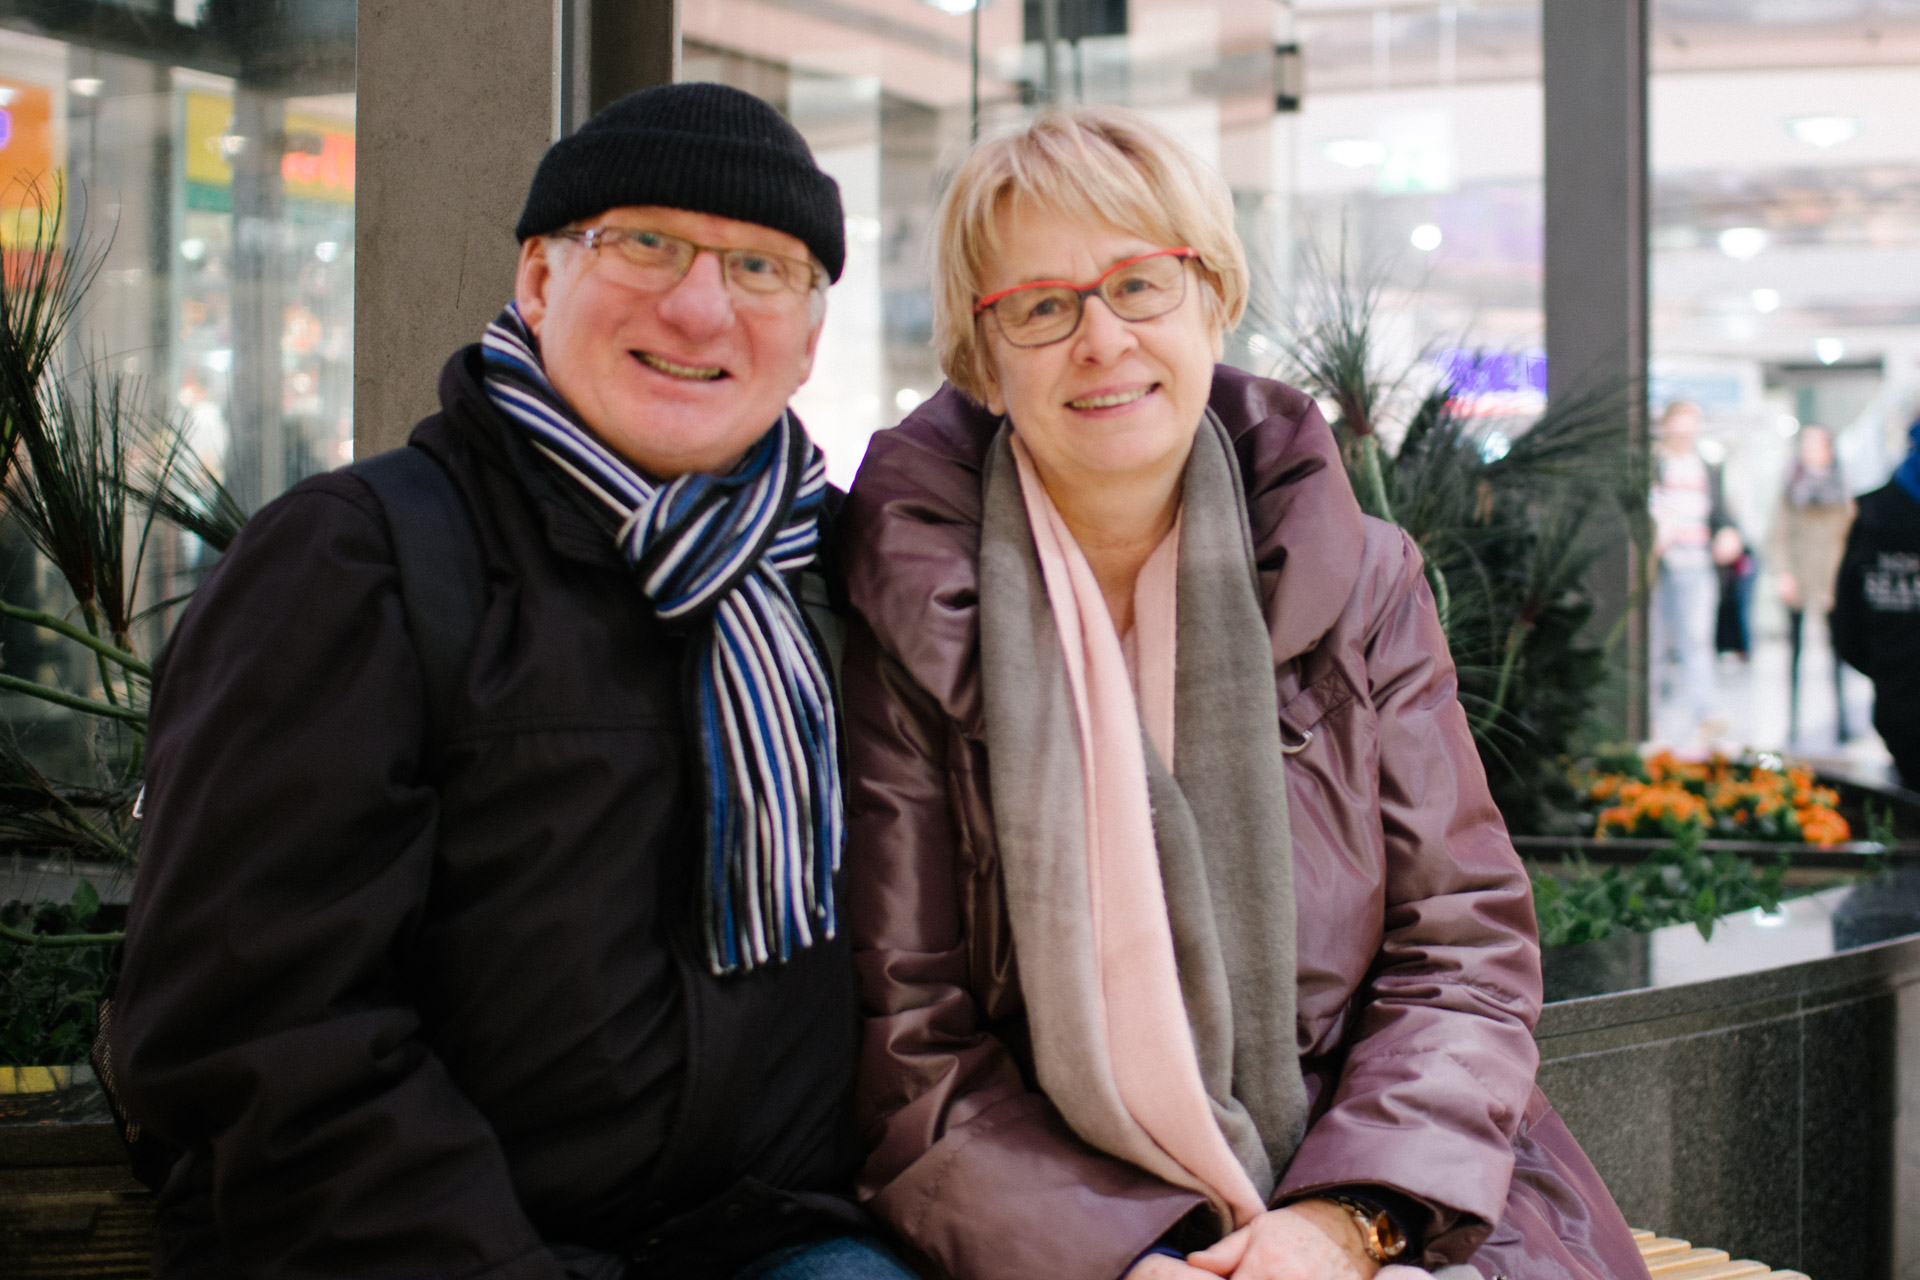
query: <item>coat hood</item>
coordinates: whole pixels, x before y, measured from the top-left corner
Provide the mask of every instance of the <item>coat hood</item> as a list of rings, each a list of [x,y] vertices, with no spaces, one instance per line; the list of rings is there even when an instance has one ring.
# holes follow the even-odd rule
[[[979,727],[977,584],[983,467],[1001,418],[946,385],[897,427],[875,434],[851,491],[844,517],[842,549],[849,596],[886,648],[956,721],[972,730]],[[1208,401],[1231,437],[1246,497],[1265,610],[1277,665],[1308,650],[1332,627],[1356,585],[1364,542],[1363,517],[1348,481],[1334,435],[1312,398],[1293,387],[1219,364]]]

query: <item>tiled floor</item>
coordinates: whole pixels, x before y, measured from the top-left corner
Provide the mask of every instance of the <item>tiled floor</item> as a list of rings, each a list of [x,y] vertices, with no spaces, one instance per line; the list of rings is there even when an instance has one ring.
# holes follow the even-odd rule
[[[1850,738],[1845,743],[1838,741],[1831,654],[1823,621],[1807,618],[1801,664],[1799,733],[1789,739],[1789,649],[1785,613],[1772,601],[1756,601],[1753,626],[1755,649],[1747,661],[1723,654],[1716,665],[1714,699],[1718,714],[1705,725],[1694,727],[1673,699],[1660,696],[1671,691],[1672,671],[1664,682],[1655,674],[1652,742],[1687,752],[1709,748],[1773,750],[1818,762],[1844,762],[1863,772],[1878,774],[1889,770],[1887,751],[1871,728],[1872,682],[1849,668],[1842,677]]]

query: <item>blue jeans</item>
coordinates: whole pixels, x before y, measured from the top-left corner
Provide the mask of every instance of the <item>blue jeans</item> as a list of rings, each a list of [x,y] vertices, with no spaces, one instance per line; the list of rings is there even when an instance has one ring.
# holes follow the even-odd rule
[[[918,1280],[916,1275],[876,1238],[859,1236],[843,1236],[820,1242],[795,1246],[768,1255],[736,1274],[733,1280]]]
[[[1694,726],[1714,714],[1714,636],[1718,599],[1718,576],[1703,549],[1696,557],[1684,558],[1677,555],[1660,565],[1655,579],[1651,666],[1664,699],[1681,705]]]

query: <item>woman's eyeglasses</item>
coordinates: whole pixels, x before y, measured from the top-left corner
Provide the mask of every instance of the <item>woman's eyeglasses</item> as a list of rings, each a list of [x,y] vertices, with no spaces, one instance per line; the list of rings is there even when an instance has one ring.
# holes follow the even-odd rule
[[[772,300],[788,294],[804,295],[816,288],[821,274],[812,264],[769,251],[703,245],[659,231],[616,227],[564,231],[555,234],[595,250],[614,249],[624,279],[635,288],[661,292],[671,288],[684,278],[700,251],[712,252],[719,258],[726,282],[743,295]]]
[[[1167,314],[1183,303],[1186,287],[1185,260],[1201,257],[1195,249],[1185,246],[1155,251],[1119,262],[1087,286],[1065,281],[1042,281],[1021,285],[992,294],[976,303],[975,314],[991,311],[1004,337],[1016,347],[1037,347],[1064,340],[1079,327],[1087,296],[1098,294],[1115,315],[1125,321],[1144,321]]]

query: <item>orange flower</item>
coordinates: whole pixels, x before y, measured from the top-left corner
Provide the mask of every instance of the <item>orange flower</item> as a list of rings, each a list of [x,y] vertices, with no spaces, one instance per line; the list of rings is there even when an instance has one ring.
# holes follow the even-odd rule
[[[1803,841],[1825,847],[1846,841],[1851,835],[1849,824],[1839,814],[1828,808],[1810,806],[1798,809],[1797,814]]]

